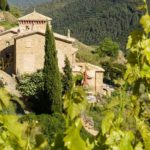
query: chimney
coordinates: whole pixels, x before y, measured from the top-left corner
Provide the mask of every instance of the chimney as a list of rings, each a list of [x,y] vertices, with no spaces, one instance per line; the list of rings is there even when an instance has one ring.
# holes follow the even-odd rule
[[[72,37],[69,35],[71,34],[70,29],[68,29],[67,36],[68,38]]]

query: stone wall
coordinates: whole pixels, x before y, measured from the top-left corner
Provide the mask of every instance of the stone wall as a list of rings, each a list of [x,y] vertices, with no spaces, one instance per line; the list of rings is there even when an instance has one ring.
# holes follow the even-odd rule
[[[3,63],[5,71],[10,74],[14,73],[14,41],[13,37],[15,34],[10,32],[8,33],[7,33],[3,35],[0,36],[0,59],[3,61],[4,65]]]
[[[16,67],[15,65],[16,70],[16,74],[32,73],[39,69],[42,69],[44,64],[44,52],[45,38],[43,35],[39,34],[34,34],[32,35],[16,39],[16,44],[15,42],[16,50],[16,59],[15,57],[16,63]],[[62,71],[62,67],[64,67],[64,63],[65,55],[68,57],[72,65],[73,59],[72,52],[74,49],[71,43],[67,43],[63,41],[59,40],[55,40],[58,59],[58,63],[60,70],[61,71]]]
[[[42,68],[43,67],[44,57],[44,46],[45,40],[44,36],[36,34],[34,34],[32,35],[17,39],[16,40],[15,44],[16,54],[15,60],[16,60],[15,66],[16,70],[16,74],[31,73],[36,71],[37,70]]]

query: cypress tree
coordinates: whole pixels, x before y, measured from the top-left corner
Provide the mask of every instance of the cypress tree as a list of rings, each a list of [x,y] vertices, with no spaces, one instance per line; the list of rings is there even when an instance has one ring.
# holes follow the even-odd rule
[[[66,56],[65,58],[65,67],[63,69],[64,73],[62,81],[63,83],[63,94],[64,94],[70,91],[73,85],[72,72],[72,68],[70,67],[70,63],[68,58]]]
[[[7,0],[0,0],[0,7],[4,12],[6,10],[7,4],[8,6]]]
[[[45,60],[43,72],[44,78],[44,85],[45,101],[49,103],[47,103],[48,110],[47,111],[52,113],[55,112],[60,112],[62,111],[62,107],[61,94],[62,93],[61,86],[61,82],[59,70],[58,66],[57,53],[56,49],[54,36],[53,33],[48,24],[47,25],[46,29],[45,42]]]

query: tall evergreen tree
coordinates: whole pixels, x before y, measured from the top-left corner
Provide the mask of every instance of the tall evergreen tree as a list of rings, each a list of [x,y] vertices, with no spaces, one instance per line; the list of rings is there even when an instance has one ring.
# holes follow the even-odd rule
[[[64,73],[62,81],[63,83],[63,94],[64,94],[70,91],[73,85],[72,73],[72,69],[70,65],[69,59],[66,57],[65,60],[65,67],[63,69]]]
[[[0,10],[1,8],[4,12],[6,10],[8,5],[7,0],[0,0]]]
[[[49,26],[48,23],[46,29],[45,42],[45,60],[43,72],[44,78],[44,85],[45,97],[46,103],[47,101],[49,105],[48,107],[48,111],[52,112],[50,113],[56,112],[60,112],[62,111],[62,107],[61,94],[62,93],[61,86],[61,82],[59,70],[58,66],[57,53],[56,49],[54,36],[52,30]]]

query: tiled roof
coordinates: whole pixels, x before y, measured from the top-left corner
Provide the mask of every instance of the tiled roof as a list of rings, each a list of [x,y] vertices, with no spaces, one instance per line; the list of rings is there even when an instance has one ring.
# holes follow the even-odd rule
[[[104,72],[105,70],[101,67],[94,65],[93,65],[89,63],[75,63],[75,65],[73,67],[73,71],[75,72],[79,72],[80,69],[80,72],[84,72],[85,70],[89,71],[94,70],[92,71],[97,71]],[[91,73],[91,72],[90,71],[90,73]],[[92,76],[93,76],[93,75],[92,74]]]
[[[28,30],[30,31],[20,32],[16,37],[16,39],[26,36],[28,36],[34,34],[40,34],[45,35],[45,31],[43,30],[36,30],[38,31],[34,30]],[[57,33],[54,33],[55,40],[56,39],[71,43],[75,42],[75,39],[73,38],[68,38],[67,36],[61,35]]]
[[[33,12],[18,19],[18,21],[25,20],[29,20],[29,21],[33,20],[42,21],[46,21],[47,20],[48,21],[53,20],[51,18],[43,15],[35,11],[33,11]]]
[[[37,30],[22,31],[20,29],[20,33],[17,33],[19,29],[21,28],[18,27],[14,27],[16,28],[12,28],[9,30],[3,31],[5,32],[0,33],[0,36],[10,32],[16,33],[17,34],[16,37],[17,38],[19,38],[33,34],[37,34],[35,33],[45,35],[45,31],[43,30],[39,30],[35,31]],[[71,43],[75,42],[75,39],[70,37],[68,38],[67,36],[61,35],[57,33],[54,33],[54,35],[55,39],[62,40],[62,41]],[[78,50],[74,49],[75,52]]]
[[[14,27],[16,28],[12,28],[8,30],[6,30],[0,33],[0,36],[4,35],[11,32],[17,34],[17,29],[18,31],[19,27]]]

